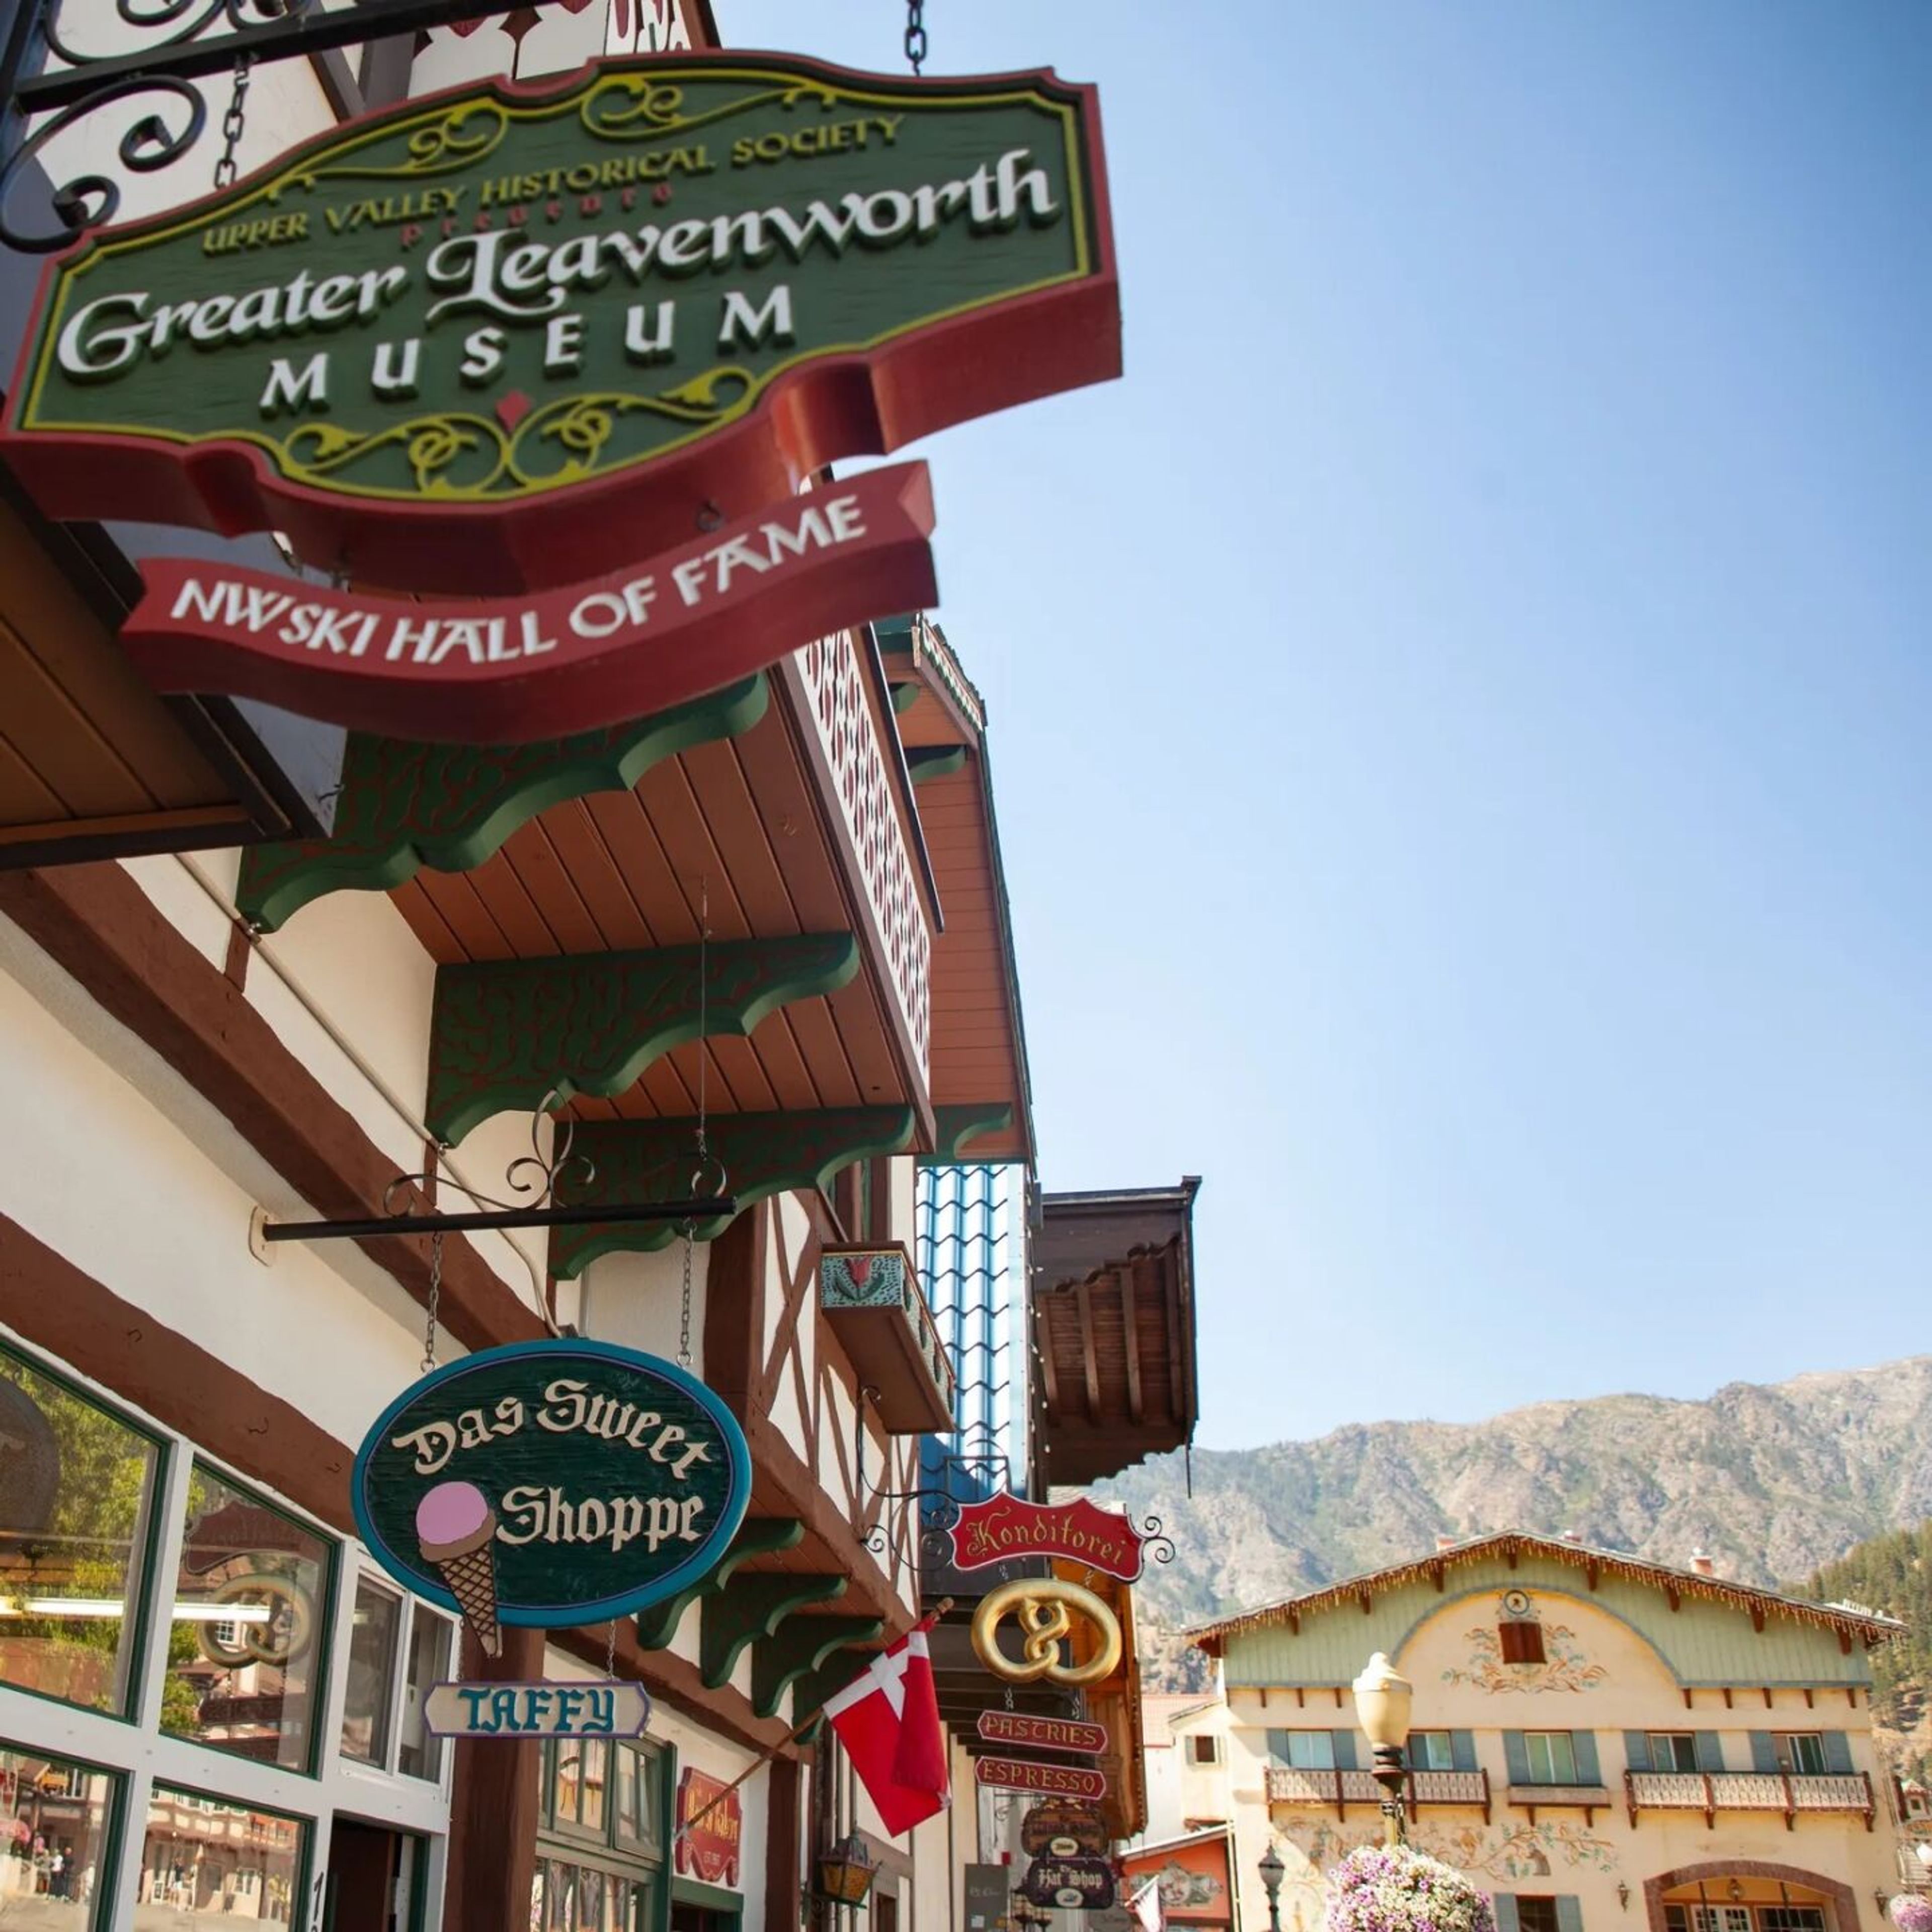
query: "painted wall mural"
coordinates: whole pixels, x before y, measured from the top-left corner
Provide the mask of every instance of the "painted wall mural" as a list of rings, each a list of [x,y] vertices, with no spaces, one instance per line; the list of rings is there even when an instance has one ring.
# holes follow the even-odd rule
[[[1436,1826],[1425,1821],[1408,1834],[1412,1844],[1478,1880],[1487,1880],[1505,1888],[1510,1882],[1586,1871],[1612,1873],[1618,1864],[1615,1845],[1574,1822],[1499,1822],[1492,1826]],[[1347,1852],[1381,1840],[1379,1820],[1340,1827],[1331,1819],[1296,1820],[1281,1831],[1281,1837],[1302,1856],[1287,1858],[1282,1896],[1282,1922],[1289,1932],[1316,1932],[1325,1919],[1327,1874]]]
[[[1190,1869],[1172,1857],[1156,1875],[1160,1905],[1168,1911],[1196,1910],[1215,1906],[1223,1897],[1226,1888],[1222,1880],[1210,1873]]]
[[[1541,1624],[1545,1658],[1540,1664],[1508,1664],[1502,1660],[1497,1624],[1492,1622],[1471,1628],[1465,1635],[1471,1650],[1464,1664],[1444,1670],[1442,1681],[1448,1684],[1468,1684],[1490,1694],[1562,1693],[1583,1693],[1597,1688],[1610,1676],[1606,1668],[1588,1658],[1572,1628],[1562,1624]]]

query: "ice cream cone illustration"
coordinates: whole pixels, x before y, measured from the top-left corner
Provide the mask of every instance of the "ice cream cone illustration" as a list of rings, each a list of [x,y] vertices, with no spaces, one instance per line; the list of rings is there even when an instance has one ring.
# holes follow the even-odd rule
[[[486,1656],[495,1658],[501,1653],[501,1633],[498,1619],[494,1544],[499,1521],[488,1498],[473,1483],[450,1480],[437,1485],[423,1495],[417,1507],[416,1523],[422,1555],[440,1571]]]

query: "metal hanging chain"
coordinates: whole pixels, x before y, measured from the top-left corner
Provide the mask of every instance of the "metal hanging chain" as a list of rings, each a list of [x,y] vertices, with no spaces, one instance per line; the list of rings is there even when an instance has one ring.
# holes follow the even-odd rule
[[[427,1374],[436,1367],[435,1348],[442,1273],[443,1234],[440,1228],[432,1234],[430,1248],[430,1270],[423,1358],[421,1366],[422,1372]]]
[[[698,955],[699,1007],[698,1108],[695,1138],[698,1165],[691,1185],[694,1196],[709,1160],[706,1094],[708,1011],[708,877],[701,876],[700,931]],[[687,1221],[685,1226],[680,1342],[677,1361],[687,1371],[692,1367],[691,1329],[694,1223]]]
[[[244,130],[247,98],[250,76],[251,57],[244,52],[236,58],[230,101],[223,120],[224,149],[213,170],[213,185],[218,193],[232,186],[238,176],[238,150]]]
[[[923,21],[924,0],[908,0],[908,18],[904,38],[904,51],[914,76],[919,76],[928,52],[928,36]]]
[[[692,1293],[692,1264],[693,1237],[692,1224],[687,1222],[685,1231],[680,1330],[677,1360],[680,1367],[688,1371],[693,1364],[690,1339]]]
[[[615,1618],[610,1622],[605,1662],[606,1677],[615,1680],[616,1675],[615,1666],[618,1625]]]

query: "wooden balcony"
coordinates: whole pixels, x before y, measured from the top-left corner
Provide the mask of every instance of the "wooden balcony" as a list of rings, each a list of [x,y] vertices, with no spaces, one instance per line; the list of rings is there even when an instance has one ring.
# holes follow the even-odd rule
[[[920,1434],[944,1431],[952,1427],[956,1374],[921,1292],[910,1257],[902,1246],[872,1249],[827,1249],[820,1259],[820,1306],[862,1383],[874,1390],[877,1413],[887,1434]]]
[[[1720,1812],[1757,1812],[1782,1815],[1787,1830],[1795,1828],[1795,1817],[1800,1813],[1855,1813],[1862,1816],[1868,1832],[1874,1828],[1875,1802],[1870,1777],[1865,1773],[1811,1775],[1776,1773],[1627,1773],[1624,1778],[1627,1808],[1633,1826],[1642,1809],[1702,1812],[1709,1829]]]
[[[1270,1766],[1266,1772],[1268,1804],[1293,1807],[1334,1806],[1338,1820],[1346,1818],[1348,1805],[1380,1806],[1382,1793],[1372,1773],[1366,1770],[1304,1769]],[[1407,1778],[1404,1798],[1412,1819],[1421,1807],[1462,1806],[1481,1808],[1486,1824],[1490,1821],[1492,1800],[1487,1772],[1478,1771],[1411,1771]]]
[[[1585,1813],[1586,1825],[1593,1823],[1595,1811],[1610,1805],[1612,1793],[1601,1784],[1574,1784],[1511,1783],[1507,1788],[1508,1802],[1526,1808],[1533,1826],[1539,1808],[1580,1809]]]

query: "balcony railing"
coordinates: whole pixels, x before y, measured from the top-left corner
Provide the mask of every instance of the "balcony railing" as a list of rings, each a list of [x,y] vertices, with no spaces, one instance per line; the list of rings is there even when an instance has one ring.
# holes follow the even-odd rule
[[[956,1384],[954,1366],[938,1332],[907,1250],[900,1247],[824,1250],[820,1261],[820,1306],[864,1384],[873,1389],[875,1408],[887,1434],[923,1434],[950,1428]]]
[[[1272,1766],[1266,1771],[1268,1804],[1291,1806],[1334,1806],[1338,1818],[1345,1817],[1348,1804],[1379,1805],[1382,1792],[1371,1772],[1360,1770],[1306,1769]],[[1406,1782],[1405,1801],[1412,1817],[1419,1806],[1458,1805],[1480,1808],[1488,1822],[1492,1799],[1487,1772],[1482,1771],[1411,1771]]]
[[[1626,1804],[1633,1826],[1640,1809],[1702,1811],[1709,1828],[1720,1811],[1781,1814],[1789,1830],[1799,1813],[1852,1812],[1862,1814],[1867,1830],[1874,1829],[1875,1806],[1870,1778],[1865,1773],[1812,1775],[1782,1773],[1625,1773]]]

